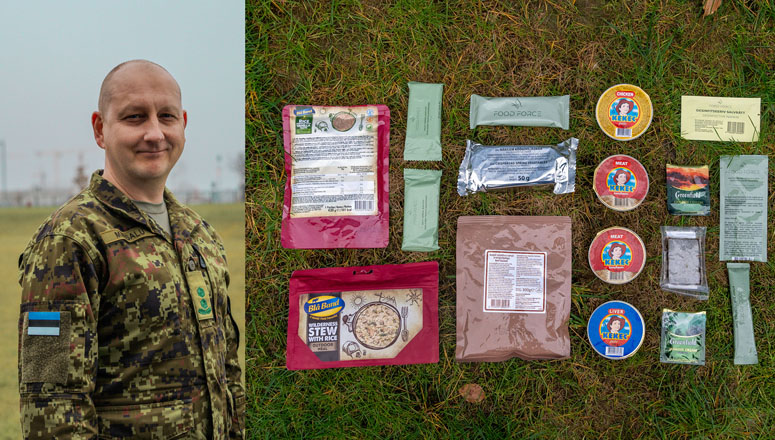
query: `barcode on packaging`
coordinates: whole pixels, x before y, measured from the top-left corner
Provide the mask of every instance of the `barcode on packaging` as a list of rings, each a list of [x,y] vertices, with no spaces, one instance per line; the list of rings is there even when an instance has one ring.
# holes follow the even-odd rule
[[[494,250],[486,250],[484,257],[484,294],[483,312],[518,313],[546,313],[546,268],[547,252]]]

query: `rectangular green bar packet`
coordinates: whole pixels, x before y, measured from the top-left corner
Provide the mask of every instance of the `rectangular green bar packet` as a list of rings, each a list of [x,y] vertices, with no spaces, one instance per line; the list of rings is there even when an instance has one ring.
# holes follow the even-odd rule
[[[727,263],[730,286],[730,291],[734,324],[734,343],[735,347],[734,364],[738,365],[753,364],[758,364],[758,356],[756,348],[753,328],[752,315],[750,303],[750,265],[747,263]]]
[[[423,161],[442,161],[441,134],[441,120],[443,84],[409,82],[409,99],[407,117],[407,129],[404,153],[404,160]]]
[[[660,362],[669,363],[700,365],[705,365],[705,353],[706,345],[705,341],[706,329],[706,312],[691,313],[679,312],[663,308],[660,358]]]
[[[720,261],[750,261],[767,262],[767,223],[768,181],[768,155],[742,155],[738,156],[720,156],[720,240],[719,257]]]
[[[470,97],[470,129],[475,129],[478,125],[497,126],[530,126],[553,127],[561,128],[565,130],[569,130],[569,103],[570,95],[539,97],[484,97],[474,94]]]
[[[404,169],[405,192],[404,197],[404,233],[401,250],[406,251],[418,251],[429,252],[439,249],[438,240],[438,229],[440,182],[442,171],[438,170]]]

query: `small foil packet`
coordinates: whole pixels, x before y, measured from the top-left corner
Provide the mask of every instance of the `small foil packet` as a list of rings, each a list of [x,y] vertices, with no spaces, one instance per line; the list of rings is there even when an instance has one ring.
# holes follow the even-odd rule
[[[662,240],[662,265],[660,286],[664,290],[692,297],[696,299],[707,300],[709,291],[705,265],[705,243],[706,227],[681,227],[661,226]]]
[[[564,194],[574,192],[575,188],[576,162],[576,154],[578,147],[578,139],[571,138],[557,145],[527,146],[492,146],[484,145],[468,140],[465,154],[460,166],[458,178],[458,193],[462,196],[499,189],[546,184],[554,184],[554,194]]]
[[[432,261],[420,263],[313,269],[293,272],[289,284],[290,301],[288,325],[286,365],[289,370],[429,363],[437,363],[439,358],[438,307],[438,262]]]
[[[679,312],[668,309],[663,309],[660,357],[660,362],[669,363],[699,365],[705,365],[705,353],[706,345],[705,341],[706,329],[706,312],[691,313]]]
[[[484,97],[474,94],[470,98],[470,129],[474,129],[479,125],[494,126],[530,126],[553,127],[561,128],[565,130],[569,130],[569,113],[570,95],[539,97]]]
[[[705,165],[701,166],[681,166],[666,164],[667,206],[669,213],[675,215],[709,215],[710,209],[709,167]]]

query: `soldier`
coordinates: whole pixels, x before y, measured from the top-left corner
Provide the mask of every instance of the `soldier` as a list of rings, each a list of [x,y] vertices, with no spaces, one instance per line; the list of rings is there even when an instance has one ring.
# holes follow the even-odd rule
[[[231,314],[227,291],[229,276],[223,244],[214,229],[195,212],[179,203],[165,187],[166,178],[184,149],[187,114],[182,108],[179,85],[164,68],[148,61],[136,60],[118,64],[105,78],[92,122],[95,140],[105,152],[105,169],[94,172],[89,186],[50,216],[35,234],[19,259],[22,301],[19,325],[19,375],[22,429],[25,438],[215,438],[244,438],[245,396],[237,354],[239,332]]]

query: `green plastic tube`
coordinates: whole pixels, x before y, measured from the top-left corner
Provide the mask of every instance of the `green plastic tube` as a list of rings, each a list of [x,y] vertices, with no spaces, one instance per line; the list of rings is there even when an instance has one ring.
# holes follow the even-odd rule
[[[749,296],[750,292],[750,281],[749,279],[750,267],[749,263],[727,263],[730,285],[730,290],[734,324],[734,343],[735,347],[734,364],[738,365],[751,364],[758,364],[758,358],[753,329],[752,315]]]

